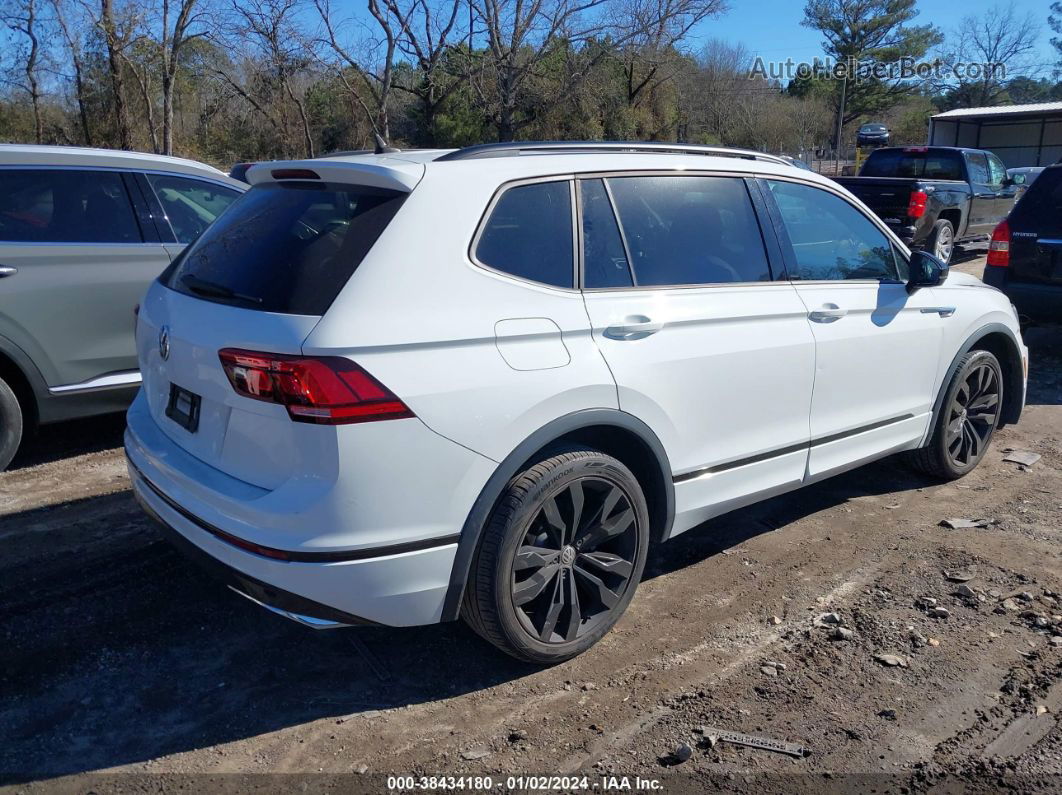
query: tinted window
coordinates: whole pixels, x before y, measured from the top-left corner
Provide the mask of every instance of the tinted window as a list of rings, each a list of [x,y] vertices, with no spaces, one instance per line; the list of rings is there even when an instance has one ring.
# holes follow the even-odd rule
[[[760,230],[744,181],[736,178],[685,176],[611,178],[607,180],[615,202],[632,261],[635,282],[638,286],[704,284],[765,281],[771,278]]]
[[[1062,234],[1062,166],[1047,168],[1032,182],[1011,213],[1012,230],[1017,228],[1023,231],[1054,235]]]
[[[958,152],[937,149],[921,150],[889,149],[879,149],[871,153],[860,172],[860,176],[881,177],[903,177],[948,180],[963,180],[961,156]]]
[[[402,204],[406,194],[359,186],[312,183],[268,183],[255,186],[240,198],[185,251],[177,266],[163,275],[167,285],[176,290],[205,299],[273,312],[316,315],[324,313]]]
[[[780,211],[792,247],[796,270],[790,277],[806,280],[880,279],[898,281],[899,275],[890,242],[882,232],[861,212],[840,197],[818,188],[781,181],[769,181],[770,187]]]
[[[600,288],[632,286],[633,282],[623,243],[611,204],[602,180],[583,180],[580,185],[582,208],[584,279],[585,287]]]
[[[967,154],[967,163],[969,171],[969,178],[971,183],[987,185],[990,181],[987,158],[982,154]]]
[[[570,185],[568,181],[556,181],[513,187],[504,192],[495,205],[483,230],[476,248],[476,258],[480,263],[520,278],[566,288],[574,287],[574,252],[573,248]]]
[[[178,243],[191,243],[240,195],[238,191],[201,180],[164,175],[146,174],[147,179],[159,199]]]
[[[18,169],[0,169],[0,241],[24,242],[140,243],[142,237],[120,174],[116,172],[55,169],[28,170]]]

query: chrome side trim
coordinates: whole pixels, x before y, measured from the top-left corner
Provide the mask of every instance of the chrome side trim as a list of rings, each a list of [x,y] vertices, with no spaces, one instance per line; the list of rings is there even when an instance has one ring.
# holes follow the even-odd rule
[[[800,443],[772,450],[749,457],[732,460],[708,467],[700,468],[673,476],[673,482],[677,484],[711,474],[715,474],[739,467],[764,461],[803,450],[809,450],[815,447],[881,428],[913,418],[913,414],[908,413],[903,415],[880,421],[841,432],[812,439],[805,443]]]
[[[313,629],[319,630],[343,628],[351,625],[325,619],[321,619],[291,612],[265,603],[259,600],[230,584],[229,589],[259,606],[281,616]]]
[[[137,386],[143,381],[139,371],[127,371],[125,372],[113,373],[78,383],[49,387],[49,393],[56,395],[68,394],[115,388]]]

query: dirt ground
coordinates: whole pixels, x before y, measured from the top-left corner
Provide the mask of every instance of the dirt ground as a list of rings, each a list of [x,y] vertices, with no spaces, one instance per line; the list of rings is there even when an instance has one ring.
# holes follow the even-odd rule
[[[939,486],[891,459],[712,521],[655,550],[644,582],[620,625],[587,655],[546,671],[519,664],[500,654],[459,623],[416,629],[369,628],[314,632],[274,616],[211,581],[168,547],[131,498],[121,456],[121,417],[45,428],[37,446],[0,477],[0,780],[14,790],[274,789],[283,787],[385,791],[387,773],[490,775],[496,787],[511,774],[575,774],[591,789],[607,790],[610,774],[661,782],[664,790],[699,792],[715,785],[739,791],[915,791],[941,787],[1059,791],[1062,779],[1062,484],[1062,329],[1032,329],[1026,339],[1033,353],[1028,405],[1021,424],[1001,431],[981,467],[960,482]],[[807,751],[799,757],[719,741],[722,730],[796,743]],[[1041,459],[1026,470],[1002,459],[1007,448],[1039,452]],[[946,516],[989,520],[970,530],[939,526]],[[979,274],[984,259],[969,256],[957,267]],[[684,763],[672,754],[684,742],[692,753]],[[874,658],[881,653],[901,658],[895,667]]]

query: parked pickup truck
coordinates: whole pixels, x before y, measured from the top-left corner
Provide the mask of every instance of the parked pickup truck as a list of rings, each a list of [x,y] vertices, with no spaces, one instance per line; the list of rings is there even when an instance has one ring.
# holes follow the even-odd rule
[[[913,249],[924,249],[946,263],[950,261],[955,245],[987,238],[1014,206],[1017,187],[1008,176],[1002,161],[990,152],[975,149],[919,146],[879,148],[869,155],[858,176],[836,178],[837,182],[855,194]]]

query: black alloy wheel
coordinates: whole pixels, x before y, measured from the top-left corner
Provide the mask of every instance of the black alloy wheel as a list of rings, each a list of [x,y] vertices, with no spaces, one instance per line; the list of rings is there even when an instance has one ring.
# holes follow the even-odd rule
[[[975,468],[985,455],[1000,419],[1004,398],[1003,370],[994,354],[984,350],[974,350],[963,355],[955,368],[953,376],[942,388],[942,393],[939,397],[939,410],[935,411],[930,438],[924,447],[912,451],[908,454],[909,460],[917,469],[935,478],[953,480],[962,477]]]
[[[546,499],[527,527],[513,563],[511,579],[511,597],[518,619],[528,633],[545,643],[571,642],[592,629],[619,603],[630,582],[638,552],[638,519],[629,496],[622,487],[606,479],[587,477],[573,482],[558,493]]]
[[[582,653],[603,638],[623,614],[635,593],[645,565],[650,535],[649,508],[639,480],[623,462],[597,449],[562,448],[545,452],[510,479],[486,524],[469,573],[462,605],[462,616],[476,632],[505,652],[521,660],[538,664],[556,664]]]
[[[998,368],[992,366],[987,362],[983,362],[966,372],[948,408],[946,443],[948,454],[957,467],[968,467],[976,464],[984,454],[998,420],[1001,394]]]

